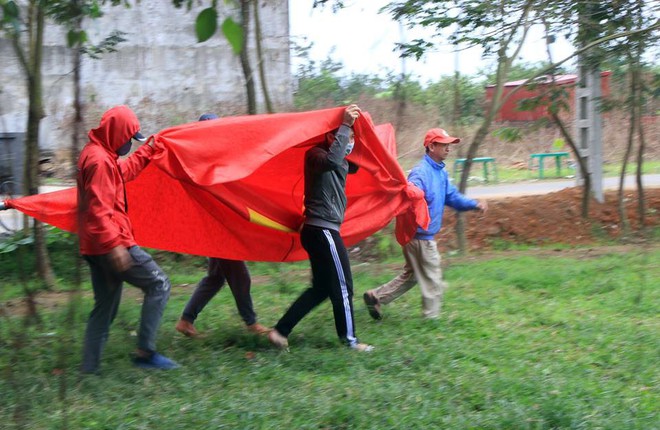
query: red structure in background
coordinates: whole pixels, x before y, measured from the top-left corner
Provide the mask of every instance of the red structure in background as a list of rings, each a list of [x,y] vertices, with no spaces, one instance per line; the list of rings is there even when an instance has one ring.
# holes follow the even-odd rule
[[[547,115],[547,109],[544,105],[529,111],[521,111],[518,107],[521,100],[537,97],[547,92],[548,86],[552,84],[552,78],[549,76],[544,76],[536,79],[536,84],[531,90],[527,85],[517,91],[505,102],[496,116],[495,121],[501,122],[506,121],[534,121]],[[565,86],[569,95],[569,106],[575,106],[574,88],[577,82],[578,76],[573,74],[555,75],[555,84]],[[610,71],[601,72],[601,93],[604,98],[610,95]],[[505,97],[517,87],[525,83],[526,79],[504,83],[503,97]],[[495,85],[488,85],[486,88],[486,99],[489,104],[491,102],[495,89]]]

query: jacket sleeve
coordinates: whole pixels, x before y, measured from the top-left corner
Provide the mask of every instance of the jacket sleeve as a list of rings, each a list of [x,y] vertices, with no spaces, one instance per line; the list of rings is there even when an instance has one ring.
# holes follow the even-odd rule
[[[88,236],[104,248],[111,248],[119,244],[120,240],[120,233],[116,224],[113,220],[114,209],[117,192],[114,177],[117,169],[106,160],[94,164],[89,166],[84,173],[84,184],[87,207],[83,217],[84,227]]]
[[[346,148],[349,142],[349,138],[350,126],[342,125],[335,134],[335,138],[329,149],[326,151],[320,148],[313,149],[308,152],[306,161],[311,168],[315,171],[326,171],[335,170],[341,166],[343,161],[346,156]]]
[[[460,211],[464,211],[476,209],[477,205],[477,201],[472,199],[468,198],[459,192],[458,190],[451,182],[447,181],[447,187],[446,192],[445,205],[449,206],[456,210]]]
[[[413,184],[420,189],[426,194],[427,192],[426,186],[426,182],[424,178],[423,173],[421,169],[415,168],[411,171],[408,177],[408,182]]]
[[[144,144],[126,159],[119,160],[118,164],[122,175],[125,182],[134,180],[139,174],[149,163],[154,152],[154,148],[148,144]]]

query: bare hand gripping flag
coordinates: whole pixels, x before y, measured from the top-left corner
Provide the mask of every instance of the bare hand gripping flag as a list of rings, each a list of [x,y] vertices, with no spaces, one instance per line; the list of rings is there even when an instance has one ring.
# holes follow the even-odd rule
[[[171,127],[154,135],[156,152],[151,162],[135,180],[126,184],[130,217],[136,240],[141,246],[181,253],[249,261],[293,261],[306,259],[307,255],[300,243],[298,231],[303,221],[304,155],[310,147],[324,142],[324,134],[341,126],[343,107],[318,111],[229,117]],[[353,245],[387,225],[397,215],[397,239],[402,245],[413,237],[417,225],[428,227],[428,212],[422,191],[408,183],[396,159],[396,146],[393,128],[388,124],[375,127],[366,113],[354,124],[356,144],[348,159],[361,168],[347,179],[348,206],[341,232],[347,246]],[[7,205],[39,220],[70,232],[76,232],[76,189],[70,189],[9,200]]]

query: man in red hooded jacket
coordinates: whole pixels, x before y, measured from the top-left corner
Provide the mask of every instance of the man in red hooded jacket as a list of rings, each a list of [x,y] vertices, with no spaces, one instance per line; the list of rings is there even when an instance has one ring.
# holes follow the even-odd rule
[[[170,369],[178,367],[175,362],[156,352],[155,341],[164,308],[169,298],[171,284],[167,276],[148,254],[137,246],[129,217],[125,183],[133,179],[148,165],[154,152],[153,140],[139,148],[128,158],[119,161],[119,156],[129,154],[133,139],[144,141],[136,115],[126,106],[116,106],[104,113],[99,126],[89,132],[89,141],[81,152],[78,162],[77,188],[78,192],[78,228],[80,251],[90,267],[95,304],[88,321],[85,335],[81,370],[85,373],[95,373],[99,371],[101,354],[109,333],[109,328],[117,313],[124,281],[141,289],[144,293],[134,364],[139,367],[155,369]]]

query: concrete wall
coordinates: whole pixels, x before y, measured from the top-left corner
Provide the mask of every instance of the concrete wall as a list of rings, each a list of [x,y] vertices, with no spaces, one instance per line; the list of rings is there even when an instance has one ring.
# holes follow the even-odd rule
[[[127,41],[117,46],[118,52],[106,54],[98,61],[85,56],[82,69],[82,81],[86,130],[96,126],[102,112],[113,105],[127,104],[137,113],[145,133],[152,133],[172,125],[195,121],[201,113],[211,111],[220,115],[245,114],[247,107],[243,76],[238,56],[234,55],[229,44],[220,32],[204,43],[197,43],[194,28],[195,19],[202,6],[190,10],[174,8],[170,0],[143,0],[129,8],[105,6],[105,15],[98,19],[86,21],[86,30],[91,40],[96,44],[116,29],[125,32]],[[73,116],[72,55],[66,44],[65,32],[59,27],[51,24],[46,28],[43,68],[45,117],[42,122],[40,148],[53,151],[70,146],[70,126]],[[260,0],[260,18],[268,88],[276,110],[287,110],[292,106],[289,41],[288,0]],[[9,41],[0,38],[0,132],[25,132],[28,104],[24,75]],[[250,35],[249,47],[257,90],[259,112],[265,111],[258,73],[254,37]],[[219,1],[220,24],[227,15],[239,20],[238,12]]]

